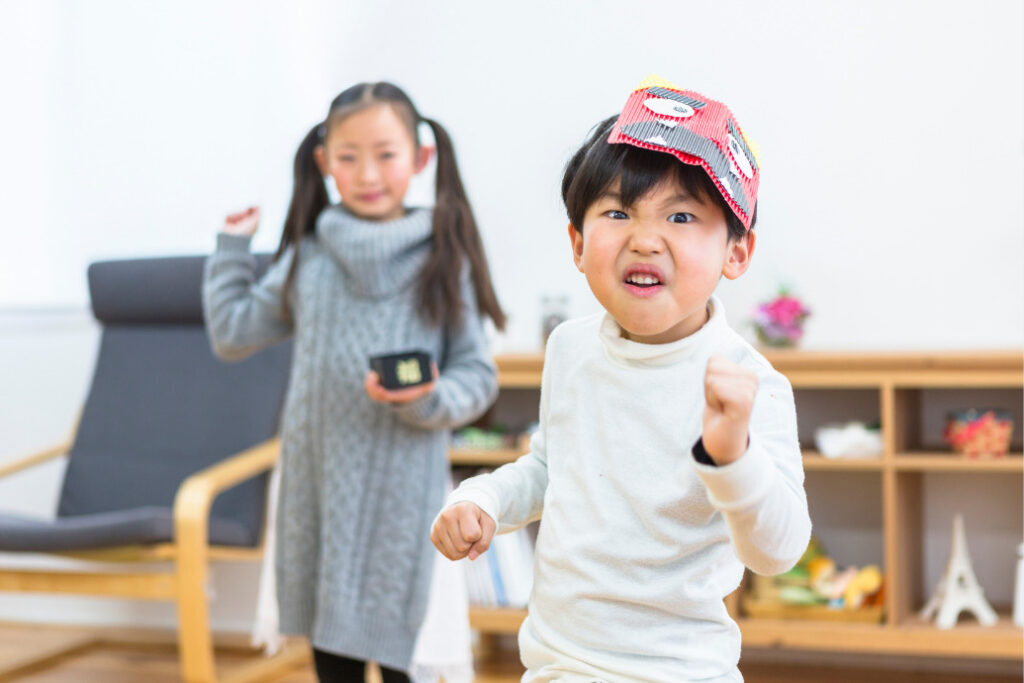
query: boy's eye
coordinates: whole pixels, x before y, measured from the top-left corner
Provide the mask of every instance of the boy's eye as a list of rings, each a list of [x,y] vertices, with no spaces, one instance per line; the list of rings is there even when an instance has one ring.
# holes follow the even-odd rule
[[[381,160],[388,160],[393,158],[396,156],[395,153],[391,152],[385,152],[380,155]]]
[[[678,212],[673,214],[669,218],[669,222],[680,223],[687,223],[691,222],[696,219],[692,214],[684,212]]]
[[[339,162],[351,163],[355,161],[355,157],[350,155],[344,155],[337,158]]]
[[[603,213],[605,216],[617,220],[623,220],[629,217],[623,212],[619,210],[610,210]]]

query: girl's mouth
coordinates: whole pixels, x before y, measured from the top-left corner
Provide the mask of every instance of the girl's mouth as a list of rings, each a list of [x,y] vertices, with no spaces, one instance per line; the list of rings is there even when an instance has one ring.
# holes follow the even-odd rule
[[[360,194],[358,196],[361,201],[365,203],[371,203],[380,200],[384,196],[384,192],[374,192],[372,193]]]

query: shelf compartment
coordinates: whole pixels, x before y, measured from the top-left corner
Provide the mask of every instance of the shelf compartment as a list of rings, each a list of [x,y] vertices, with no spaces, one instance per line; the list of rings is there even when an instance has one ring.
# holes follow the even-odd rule
[[[826,424],[844,424],[855,421],[867,424],[875,423],[881,421],[881,391],[877,384],[871,387],[846,388],[796,387],[793,392],[798,418],[797,422],[799,443],[804,451],[813,452],[817,450],[815,435],[817,429]]]
[[[1021,423],[1021,416],[1024,411],[1024,394],[1017,388],[996,387],[980,388],[974,385],[957,387],[941,386],[895,389],[895,409],[899,418],[895,426],[893,445],[896,453],[946,454],[955,457],[960,457],[944,442],[943,434],[949,412],[970,408],[985,409],[995,408],[1008,411],[1015,419],[1010,448],[1011,453],[1018,454],[1024,451],[1024,427]],[[978,378],[968,377],[974,382]]]

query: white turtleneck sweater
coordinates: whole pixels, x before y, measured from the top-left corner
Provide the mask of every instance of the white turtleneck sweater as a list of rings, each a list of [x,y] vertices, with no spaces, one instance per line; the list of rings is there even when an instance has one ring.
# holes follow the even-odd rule
[[[792,567],[808,545],[810,529],[792,390],[787,380],[726,324],[720,301],[711,299],[711,319],[697,332],[672,344],[650,345],[625,340],[618,325],[607,313],[570,321],[558,327],[549,339],[542,380],[539,428],[532,439],[530,453],[490,474],[469,479],[449,497],[448,504],[471,500],[497,521],[499,533],[511,531],[543,516],[536,548],[533,592],[519,638],[521,658],[528,670],[522,681],[648,681],[652,682],[739,681],[740,634],[722,600],[738,586],[745,566],[760,574],[776,574]],[[761,380],[751,419],[749,448],[735,463],[720,467],[699,464],[691,452],[702,430],[704,376],[709,356],[718,353],[755,372]]]

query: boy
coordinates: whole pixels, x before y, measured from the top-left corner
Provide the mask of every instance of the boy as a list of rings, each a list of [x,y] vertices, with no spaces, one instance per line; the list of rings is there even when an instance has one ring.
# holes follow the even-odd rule
[[[739,585],[744,566],[765,575],[793,567],[807,546],[810,530],[792,391],[787,380],[726,324],[722,305],[711,295],[721,275],[733,280],[748,269],[753,251],[758,162],[727,108],[694,92],[649,80],[632,94],[622,113],[603,122],[568,164],[562,184],[574,261],[606,312],[561,324],[549,338],[542,381],[539,429],[532,438],[530,453],[490,474],[469,479],[451,495],[432,528],[433,543],[452,560],[485,552],[495,532],[511,531],[541,517],[529,614],[518,635],[525,681],[743,681],[738,669],[741,637],[722,600]]]

